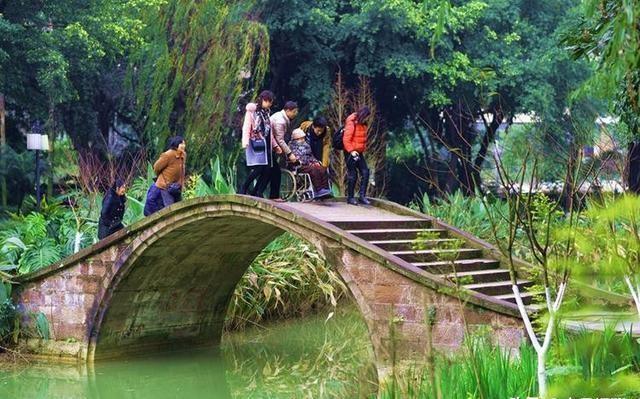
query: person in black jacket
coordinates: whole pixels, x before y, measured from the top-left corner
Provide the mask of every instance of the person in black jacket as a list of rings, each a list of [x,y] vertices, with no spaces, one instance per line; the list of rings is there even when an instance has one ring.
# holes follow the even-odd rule
[[[126,195],[126,185],[121,179],[116,179],[115,183],[107,192],[103,200],[101,213],[98,226],[98,238],[102,239],[124,228],[122,221],[125,211]]]

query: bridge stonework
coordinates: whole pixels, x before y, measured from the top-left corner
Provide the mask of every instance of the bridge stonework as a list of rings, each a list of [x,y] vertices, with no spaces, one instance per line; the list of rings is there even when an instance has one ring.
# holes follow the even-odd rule
[[[235,287],[251,262],[267,244],[286,230],[311,243],[340,274],[358,306],[368,327],[379,371],[387,366],[392,359],[418,359],[423,357],[431,341],[436,349],[449,350],[461,346],[465,330],[490,326],[495,341],[505,347],[517,348],[523,339],[522,324],[515,313],[492,311],[467,301],[461,296],[442,289],[435,283],[415,278],[390,257],[332,225],[281,205],[245,197],[234,196],[193,200],[177,204],[154,215],[65,260],[25,278],[16,294],[19,305],[25,312],[42,312],[49,320],[51,340],[26,339],[20,343],[22,350],[35,355],[71,360],[92,360],[160,350],[175,350],[183,347],[214,346],[220,342],[225,315]],[[433,328],[428,325],[425,316],[432,308],[436,310]]]

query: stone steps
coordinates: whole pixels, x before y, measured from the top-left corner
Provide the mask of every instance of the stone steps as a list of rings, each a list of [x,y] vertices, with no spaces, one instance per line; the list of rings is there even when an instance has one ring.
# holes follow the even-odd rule
[[[412,264],[428,272],[435,274],[439,274],[452,273],[455,267],[456,272],[464,272],[477,270],[494,269],[500,267],[500,263],[493,259],[476,258],[474,259],[461,259],[453,261],[417,262]]]
[[[348,230],[346,231],[368,241],[391,240],[415,240],[420,235],[438,238],[446,236],[447,231],[443,229],[419,228],[402,228],[392,229],[362,229]]]
[[[539,306],[535,305],[532,305],[536,293],[526,292],[521,292],[521,298],[523,302],[523,304],[527,305],[531,305],[530,307],[532,308],[536,308]],[[511,293],[507,294],[500,295],[494,296],[495,298],[507,301],[507,302],[516,303],[515,296],[512,291]]]
[[[441,276],[452,281],[459,281],[463,284],[473,284],[509,280],[510,278],[509,270],[496,268],[494,269],[488,269],[442,274]]]
[[[401,220],[387,220],[373,221],[363,220],[343,221],[329,222],[344,230],[376,229],[427,229],[432,227],[431,221],[422,219],[403,219]]]
[[[425,248],[444,248],[455,245],[460,240],[448,238],[443,238],[439,239],[431,239],[423,240],[419,239],[411,240],[388,240],[370,241],[370,243],[379,247],[387,251],[399,251],[415,249],[416,247]]]
[[[447,230],[434,227],[429,220],[409,219],[400,221],[386,220],[380,221],[355,220],[334,222],[335,225],[402,259],[427,272],[438,275],[455,283],[457,279],[463,288],[484,294],[505,302],[516,303],[512,290],[509,271],[501,267],[500,260],[485,258],[481,249],[465,247],[465,242],[459,239],[450,237]],[[530,310],[535,311],[537,305],[532,304],[535,294],[525,291],[534,284],[530,280],[520,279],[516,281],[520,287],[523,302]]]
[[[460,249],[435,249],[421,250],[399,251],[390,251],[391,254],[399,257],[404,260],[411,263],[416,262],[445,261],[451,261],[461,259],[474,259],[482,256],[482,251],[477,249],[462,248]]]
[[[512,289],[512,284],[510,280],[500,280],[502,281],[485,282],[481,283],[467,284],[463,285],[463,287],[469,290],[476,291],[487,295],[497,297],[495,296],[505,295],[513,292]],[[533,285],[532,281],[522,279],[518,279],[517,283],[521,291],[525,291],[525,289]]]

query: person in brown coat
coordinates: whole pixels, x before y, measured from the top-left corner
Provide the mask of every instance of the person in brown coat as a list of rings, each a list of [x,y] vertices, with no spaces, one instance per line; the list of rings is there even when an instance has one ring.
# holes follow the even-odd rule
[[[181,136],[174,136],[169,143],[169,149],[160,155],[159,159],[154,163],[153,168],[157,176],[156,182],[148,189],[144,210],[144,215],[148,216],[176,202],[181,200],[181,193],[185,178],[186,152],[186,144],[184,140]]]

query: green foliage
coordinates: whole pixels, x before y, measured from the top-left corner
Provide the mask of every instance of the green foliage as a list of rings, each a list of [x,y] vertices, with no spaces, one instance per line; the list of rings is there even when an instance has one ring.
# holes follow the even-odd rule
[[[192,174],[188,179],[185,185],[185,189],[182,196],[186,199],[211,195],[220,195],[235,194],[234,182],[234,178],[228,179],[223,175],[220,164],[220,158],[216,158],[210,161],[210,168],[212,176],[212,183],[208,184],[200,174]]]
[[[112,83],[119,83],[112,73],[120,67],[119,63],[135,48],[141,44],[141,11],[163,0],[139,0],[131,1],[109,0],[91,0],[80,4],[74,0],[63,0],[52,2],[21,1],[2,2],[0,10],[0,91],[8,98],[9,119],[28,125],[36,118],[48,121],[48,126],[52,131],[60,128],[52,118],[58,118],[56,110],[74,115],[60,120],[78,147],[87,147],[90,142],[102,144],[96,124],[97,113],[104,112],[105,94],[113,89]]]
[[[467,338],[466,343],[459,352],[452,354],[441,354],[435,357],[432,365],[416,365],[401,374],[400,379],[384,387],[381,394],[382,398],[471,398],[488,398],[533,397],[537,392],[537,363],[535,350],[528,344],[521,345],[518,356],[510,355],[508,351],[493,344],[488,336],[480,332]],[[551,366],[548,372],[551,382],[550,397],[564,398],[573,397],[635,397],[639,393],[640,361],[640,341],[629,333],[619,334],[610,325],[603,332],[593,331],[572,332],[560,329],[550,352]]]
[[[46,340],[50,339],[50,329],[48,320],[46,316],[42,312],[38,312],[37,314],[32,315],[34,322],[36,331],[39,337]]]
[[[473,197],[465,197],[459,191],[443,199],[430,200],[427,195],[423,195],[421,203],[417,204],[423,213],[437,218],[460,229],[471,233],[485,240],[493,240],[493,228],[491,222],[490,213],[496,220],[499,215],[508,213],[508,204],[497,198],[490,198],[488,201],[490,208],[486,207],[481,199]],[[508,228],[503,224],[499,224],[497,234],[498,239],[505,239],[508,235]]]
[[[289,234],[284,234],[267,246],[251,265],[236,288],[227,313],[226,325],[228,329],[242,328],[249,323],[253,324],[269,318],[284,318],[303,315],[323,307],[336,306],[340,298],[346,294],[346,288],[337,272],[306,242]]]
[[[138,117],[145,120],[145,135],[157,153],[163,150],[169,136],[176,134],[184,136],[190,148],[188,161],[192,168],[198,171],[203,169],[216,148],[225,144],[227,129],[236,110],[238,98],[248,86],[261,84],[269,59],[269,35],[264,26],[244,16],[252,4],[246,1],[228,2],[217,0],[208,0],[199,2],[187,2],[183,1],[165,2],[154,8],[146,15],[147,26],[144,32],[145,44],[136,54],[134,61],[138,70],[130,76],[138,101]],[[244,72],[251,74],[248,81],[243,76]]]
[[[553,145],[554,138],[548,136],[545,131],[538,126],[525,126],[518,125],[510,127],[508,134],[504,134],[501,138],[499,146],[500,150],[500,161],[508,174],[512,176],[516,176],[519,170],[523,165],[523,161],[527,157],[527,153],[538,155],[537,172],[537,176],[541,181],[550,182],[556,182],[564,179],[566,172],[565,163],[563,158],[566,154],[558,151],[557,146]],[[533,160],[529,159],[526,166],[529,172],[532,168]],[[530,180],[530,175],[525,177],[526,181]]]
[[[594,281],[609,289],[623,293],[628,293],[633,287],[632,296],[640,290],[640,198],[634,195],[625,195],[619,198],[604,197],[602,202],[591,201],[585,220],[581,222],[580,230],[572,233],[559,228],[557,234],[563,238],[570,238],[573,245],[572,259],[577,277],[589,282]]]
[[[31,151],[18,152],[10,146],[6,145],[4,149],[2,162],[0,162],[0,168],[6,167],[4,175],[6,179],[8,189],[8,204],[13,204],[18,205],[22,203],[24,198],[25,193],[29,192],[34,186],[35,177],[34,174],[34,153]],[[0,170],[0,177],[2,174],[2,170]]]
[[[20,274],[26,274],[53,263],[75,252],[76,243],[83,247],[93,242],[95,227],[88,224],[81,225],[78,231],[77,226],[77,220],[74,214],[67,208],[58,203],[50,204],[44,200],[40,213],[33,212],[26,214],[10,214],[10,218],[0,224],[2,228],[0,232],[0,264],[4,271],[14,271]]]
[[[451,399],[530,397],[537,393],[536,372],[536,357],[533,347],[522,345],[519,356],[513,356],[503,349],[493,344],[485,336],[468,337],[469,343],[452,356],[438,355],[435,360],[432,373],[425,367],[415,367],[404,373],[399,383],[387,385],[381,392],[380,398],[453,398]]]
[[[550,388],[551,395],[557,397],[567,397],[578,393],[583,396],[601,397],[606,396],[636,397],[640,392],[640,386],[638,377],[640,372],[640,340],[628,333],[622,334],[617,333],[612,325],[606,325],[604,331],[582,331],[575,333],[560,330],[557,342],[553,346],[551,354],[554,365],[549,371],[553,384]]]
[[[0,282],[0,343],[6,341],[9,335],[13,332],[14,320],[16,312],[15,306],[11,299],[11,284],[6,282]]]
[[[597,72],[585,85],[593,92],[598,93],[611,102],[616,112],[632,134],[632,139],[637,139],[640,132],[640,57],[640,28],[637,23],[640,16],[640,3],[636,1],[600,0],[588,0],[583,2],[582,16],[564,36],[564,42],[576,58],[583,58],[594,60],[597,66]]]
[[[303,96],[313,114],[330,108],[332,82],[337,64],[343,80],[350,86],[361,76],[369,77],[373,83],[376,103],[387,128],[393,131],[392,141],[407,135],[419,138],[415,143],[421,162],[412,161],[411,170],[428,182],[426,187],[401,187],[411,191],[409,197],[391,184],[392,199],[409,202],[414,193],[429,190],[430,195],[453,192],[461,185],[469,197],[481,188],[481,171],[485,165],[488,145],[496,139],[496,125],[486,129],[470,126],[481,115],[493,115],[496,121],[511,124],[518,113],[534,113],[540,122],[536,133],[547,153],[575,142],[584,143],[583,132],[574,125],[591,124],[599,106],[583,99],[572,101],[572,94],[591,74],[588,62],[572,60],[557,43],[567,24],[575,15],[579,0],[537,1],[533,7],[528,1],[483,0],[445,1],[436,0],[356,1],[269,0],[263,2],[264,18],[272,36],[271,87],[280,95],[289,99]],[[398,172],[406,165],[392,162],[390,172],[403,181],[408,177]],[[557,163],[549,162],[548,166],[557,167]]]

